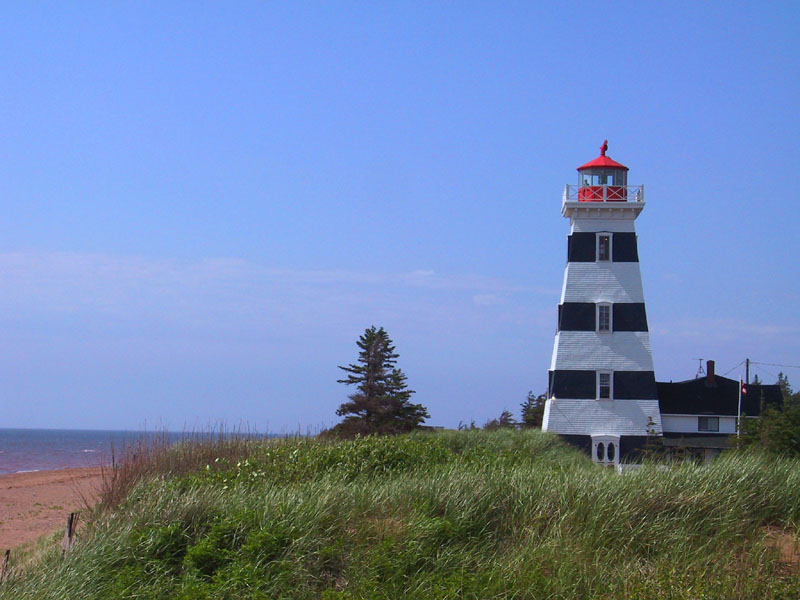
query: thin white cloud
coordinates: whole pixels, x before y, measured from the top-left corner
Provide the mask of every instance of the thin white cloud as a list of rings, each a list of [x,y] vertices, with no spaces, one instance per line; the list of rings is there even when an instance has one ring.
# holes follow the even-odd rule
[[[748,339],[781,338],[796,338],[800,333],[800,328],[788,326],[759,322],[755,315],[752,321],[734,318],[686,318],[678,320],[666,327],[659,327],[656,331],[659,335],[689,338],[707,338],[712,337],[718,341]]]
[[[473,301],[476,305],[481,306],[494,306],[503,304],[506,301],[502,297],[496,294],[479,294],[473,296]]]
[[[557,291],[518,284],[480,275],[441,275],[429,270],[394,273],[378,273],[339,269],[327,270],[277,269],[238,259],[218,258],[193,261],[59,252],[15,252],[0,254],[0,307],[6,315],[69,313],[103,319],[150,322],[214,329],[283,328],[292,324],[333,323],[374,316],[399,317],[427,322],[462,320],[468,322],[485,318],[476,307],[505,304],[516,316],[503,315],[505,320],[526,319],[523,304],[529,303],[532,296],[552,297]],[[508,300],[518,297],[516,305]]]

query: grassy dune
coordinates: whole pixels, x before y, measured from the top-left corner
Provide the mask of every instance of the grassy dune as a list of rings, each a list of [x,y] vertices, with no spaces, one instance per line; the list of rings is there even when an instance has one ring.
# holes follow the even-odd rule
[[[774,539],[792,542],[800,519],[800,463],[752,454],[731,454],[708,468],[687,464],[666,471],[650,466],[624,476],[596,466],[551,435],[535,431],[468,431],[337,442],[302,439],[262,442],[216,439],[139,451],[109,475],[104,504],[71,553],[62,561],[55,550],[0,587],[0,596],[11,598],[326,598],[617,598],[800,598],[800,569],[775,546]]]

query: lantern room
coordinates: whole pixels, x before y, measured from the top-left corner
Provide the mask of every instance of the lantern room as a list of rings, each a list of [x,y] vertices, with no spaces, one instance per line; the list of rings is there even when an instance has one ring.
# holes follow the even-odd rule
[[[606,139],[601,147],[601,155],[595,159],[583,165],[577,169],[579,173],[578,202],[627,202],[627,178],[628,168],[607,156],[608,143]]]

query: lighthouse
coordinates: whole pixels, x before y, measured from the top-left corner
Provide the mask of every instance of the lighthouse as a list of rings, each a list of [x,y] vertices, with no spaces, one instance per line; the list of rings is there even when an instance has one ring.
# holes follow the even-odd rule
[[[605,140],[600,156],[578,168],[578,185],[566,185],[562,201],[562,215],[570,220],[566,266],[558,312],[557,328],[549,374],[548,394],[543,420],[543,429],[560,434],[565,439],[589,452],[595,462],[612,466],[632,456],[645,445],[648,435],[662,435],[661,423],[643,292],[634,222],[644,208],[644,185],[628,185],[628,168],[607,156],[608,144]]]

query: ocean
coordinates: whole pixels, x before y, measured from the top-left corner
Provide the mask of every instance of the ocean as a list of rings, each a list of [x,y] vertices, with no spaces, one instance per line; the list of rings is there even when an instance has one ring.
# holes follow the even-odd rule
[[[138,441],[164,436],[171,442],[179,440],[184,434],[171,432],[121,431],[82,430],[30,429],[0,429],[0,474],[97,466],[101,464],[110,464],[112,448],[118,456],[121,449]]]

